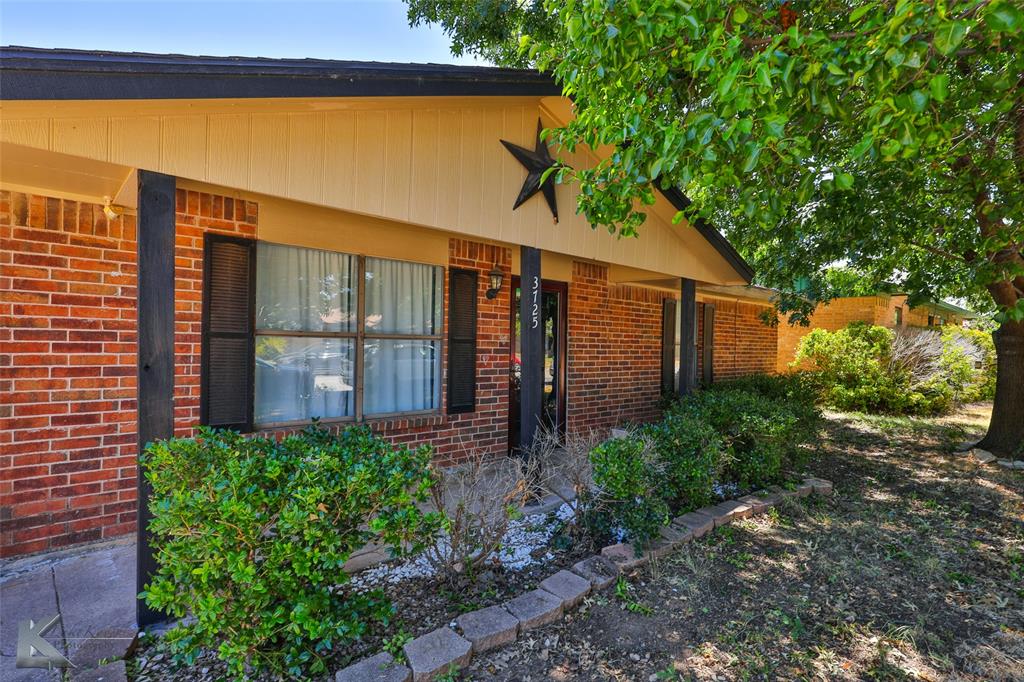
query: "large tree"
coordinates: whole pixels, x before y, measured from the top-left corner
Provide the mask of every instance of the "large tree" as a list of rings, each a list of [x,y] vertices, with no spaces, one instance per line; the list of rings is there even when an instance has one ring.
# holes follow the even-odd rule
[[[627,237],[643,235],[643,205],[653,203],[655,187],[680,187],[693,198],[692,211],[718,223],[756,268],[761,282],[791,293],[797,280],[828,297],[823,270],[839,262],[879,283],[894,280],[916,300],[958,296],[995,312],[997,322],[998,386],[991,424],[982,446],[1001,453],[1016,452],[1024,440],[1024,11],[1023,0],[920,0],[749,2],[697,0],[408,0],[410,21],[439,22],[451,36],[454,50],[474,52],[499,63],[549,69],[575,104],[575,120],[549,134],[567,150],[582,145],[613,150],[593,168],[560,168],[556,180],[580,182],[579,208],[591,222]],[[797,319],[806,313],[806,300],[784,294],[779,307]]]

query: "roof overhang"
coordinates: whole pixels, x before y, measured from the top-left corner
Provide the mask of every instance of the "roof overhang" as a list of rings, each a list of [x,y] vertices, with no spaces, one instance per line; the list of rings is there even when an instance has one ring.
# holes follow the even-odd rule
[[[6,47],[0,48],[0,67],[3,73],[3,100],[213,99],[234,98],[369,97],[413,96],[542,96],[561,95],[561,88],[546,74],[531,70],[433,64],[410,64],[304,59],[277,59],[234,57],[216,57]]]

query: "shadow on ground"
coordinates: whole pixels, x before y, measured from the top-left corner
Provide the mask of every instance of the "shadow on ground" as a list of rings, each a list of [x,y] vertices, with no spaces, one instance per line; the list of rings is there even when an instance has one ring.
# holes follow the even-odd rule
[[[983,405],[937,421],[830,414],[817,456],[808,467],[811,473],[835,481],[835,496],[797,501],[758,519],[743,521],[644,570],[617,591],[596,597],[562,623],[531,633],[515,645],[478,658],[467,673],[474,679],[535,680],[815,679],[948,680],[1024,680],[1024,473],[982,466],[953,450],[958,443],[980,436],[988,419]]]

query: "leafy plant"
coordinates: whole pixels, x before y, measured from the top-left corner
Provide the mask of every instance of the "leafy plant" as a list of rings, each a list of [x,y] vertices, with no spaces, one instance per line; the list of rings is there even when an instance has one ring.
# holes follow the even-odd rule
[[[610,537],[616,529],[621,529],[629,540],[640,546],[657,536],[661,528],[670,519],[670,508],[664,496],[663,481],[663,468],[651,443],[643,437],[611,439],[594,448],[591,454],[595,491],[591,493],[600,497],[601,504],[587,504],[592,513],[587,525],[599,536]]]
[[[315,425],[279,441],[271,437],[244,437],[234,432],[200,429],[196,438],[177,438],[150,444],[142,458],[145,474],[152,487],[150,532],[158,569],[142,595],[150,606],[183,620],[165,636],[178,662],[190,665],[203,649],[214,649],[236,679],[265,670],[292,677],[323,673],[332,648],[363,636],[375,622],[386,623],[394,616],[391,605],[380,592],[356,593],[344,588],[350,577],[342,568],[352,553],[371,541],[388,548],[395,556],[421,550],[437,530],[438,516],[420,511],[432,484],[428,469],[431,449],[395,447],[363,428],[352,427],[335,434]]]
[[[693,415],[677,411],[668,411],[662,421],[641,428],[641,434],[653,445],[661,468],[664,473],[662,493],[675,512],[692,510],[710,503],[713,498],[713,486],[716,481],[722,459],[722,439],[712,426],[705,421]]]
[[[404,646],[413,639],[413,635],[402,629],[390,637],[384,640],[382,647],[384,651],[392,655],[396,659],[401,661],[404,657]]]
[[[643,615],[650,615],[654,612],[652,608],[634,599],[631,594],[631,586],[623,576],[619,576],[615,585],[615,596],[622,604],[625,609],[631,612]]]
[[[769,399],[754,391],[738,389],[700,391],[680,401],[674,410],[705,422],[718,433],[725,445],[726,454],[721,463],[721,481],[736,483],[742,488],[766,485],[780,480],[784,466],[797,466],[804,455],[802,445],[813,436],[819,415],[815,408],[802,403]]]

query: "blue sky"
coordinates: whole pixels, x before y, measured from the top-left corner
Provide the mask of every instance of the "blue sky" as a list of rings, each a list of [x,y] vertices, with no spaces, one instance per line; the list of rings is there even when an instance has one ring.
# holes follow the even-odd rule
[[[100,1],[0,0],[0,44],[27,46],[191,54],[340,59],[407,62],[478,63],[470,57],[456,58],[450,53],[448,39],[439,27],[408,27],[405,4],[399,0],[302,0],[294,2],[261,0],[110,0]]]

